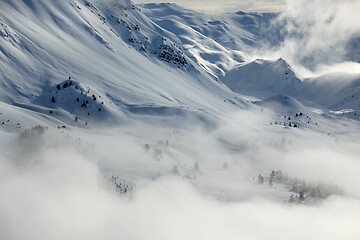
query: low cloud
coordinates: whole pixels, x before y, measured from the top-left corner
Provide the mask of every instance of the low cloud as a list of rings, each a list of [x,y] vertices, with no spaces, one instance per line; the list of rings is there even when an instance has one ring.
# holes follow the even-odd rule
[[[333,196],[315,205],[289,205],[278,199],[267,196],[276,194],[274,189],[259,185],[247,178],[237,178],[240,174],[255,176],[260,173],[265,175],[273,169],[282,169],[294,176],[311,181],[323,181],[338,184],[351,194],[355,189],[358,178],[353,170],[358,168],[356,143],[346,144],[342,151],[336,151],[337,144],[311,133],[287,130],[286,139],[282,136],[265,130],[264,124],[269,114],[255,110],[224,117],[223,125],[211,132],[191,128],[173,133],[167,128],[158,131],[145,125],[130,126],[133,131],[140,133],[140,140],[120,129],[113,129],[110,134],[96,134],[93,143],[87,143],[85,134],[82,139],[67,137],[65,142],[60,136],[45,135],[35,136],[36,143],[25,151],[18,151],[35,137],[23,139],[23,135],[9,139],[2,138],[1,148],[7,148],[7,153],[0,157],[0,239],[115,239],[247,239],[342,239],[357,240],[360,236],[360,231],[357,224],[360,220],[360,203],[356,194]],[[135,190],[128,195],[121,195],[112,189],[104,175],[108,170],[125,178],[137,176]],[[166,136],[169,140],[170,150],[163,149],[164,158],[157,160],[145,155],[142,144],[149,143],[152,150],[151,138],[154,142]],[[199,182],[182,177],[197,160],[200,164]],[[217,191],[226,188],[225,197],[230,194],[245,195],[244,199],[228,201],[217,200]],[[178,164],[180,176],[171,176],[171,166]],[[229,162],[229,170],[221,170],[223,161]],[[279,148],[267,147],[268,142],[276,144]],[[163,177],[153,178],[160,171]],[[317,152],[308,146],[317,146]],[[238,179],[234,183],[225,179]],[[268,191],[269,195],[257,194]],[[321,138],[324,143],[319,144]],[[42,146],[34,148],[37,144]]]
[[[360,231],[357,224],[360,220],[360,202],[354,199],[344,198],[331,198],[317,206],[289,206],[262,199],[257,199],[236,203],[224,203],[200,194],[187,181],[169,176],[147,184],[133,193],[132,197],[120,197],[108,189],[101,174],[93,163],[77,153],[73,152],[59,154],[56,149],[52,149],[41,155],[39,164],[21,172],[11,169],[17,173],[2,178],[0,184],[1,197],[0,202],[0,235],[2,239],[112,239],[116,238],[127,239],[203,239],[310,239],[359,239]],[[1,169],[4,170],[7,161],[1,158]]]

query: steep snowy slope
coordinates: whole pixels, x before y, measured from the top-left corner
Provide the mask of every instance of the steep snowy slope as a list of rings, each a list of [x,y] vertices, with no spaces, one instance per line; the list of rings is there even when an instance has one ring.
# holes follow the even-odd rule
[[[173,34],[155,24],[149,19],[134,5],[129,1],[104,2],[78,1],[50,1],[33,0],[29,1],[2,1],[0,18],[3,34],[0,38],[2,68],[1,69],[1,100],[33,109],[35,105],[43,107],[63,110],[68,113],[68,121],[75,120],[78,106],[85,100],[78,94],[86,95],[88,87],[97,97],[105,98],[104,105],[114,122],[115,115],[120,119],[124,112],[131,112],[131,108],[139,106],[147,112],[157,112],[160,107],[190,110],[214,113],[219,111],[218,104],[224,105],[224,109],[235,109],[237,105],[245,106],[227,87],[213,80],[198,64],[190,53],[183,48],[179,39]],[[75,91],[74,87],[59,91],[59,96],[64,102],[52,102],[52,98],[56,91],[56,84],[63,85],[68,76],[72,77],[80,87]],[[84,111],[80,115],[85,120],[99,117]],[[224,103],[223,99],[232,99],[234,104]]]

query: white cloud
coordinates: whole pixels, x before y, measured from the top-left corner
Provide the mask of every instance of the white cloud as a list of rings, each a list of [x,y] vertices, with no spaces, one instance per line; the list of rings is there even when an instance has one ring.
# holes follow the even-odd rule
[[[356,47],[349,47],[350,44],[357,39],[358,43],[360,42],[360,16],[358,12],[360,8],[360,2],[353,0],[346,0],[342,1],[332,0],[319,0],[315,1],[297,0],[287,0],[287,6],[285,11],[281,13],[274,26],[280,26],[285,36],[284,40],[279,48],[271,49],[271,54],[285,58],[296,64],[315,70],[320,64],[323,72],[324,65],[330,65],[339,64],[345,61],[360,61],[358,51]]]
[[[199,193],[188,180],[166,176],[166,172],[176,161],[181,167],[181,171],[196,160],[200,162],[200,169],[211,178],[211,183],[207,182],[209,192],[214,191],[213,183],[221,181],[221,177],[211,174],[226,160],[230,160],[230,169],[235,168],[229,178],[240,175],[243,170],[266,173],[275,166],[281,167],[293,174],[308,179],[340,184],[349,192],[356,191],[356,184],[358,177],[354,171],[359,167],[357,143],[345,145],[348,151],[340,152],[333,150],[337,145],[310,132],[306,133],[296,132],[296,137],[286,151],[277,151],[262,144],[269,141],[278,142],[283,135],[265,131],[262,123],[268,117],[266,111],[259,113],[244,112],[226,117],[220,128],[211,133],[193,129],[181,132],[177,137],[177,142],[170,142],[172,155],[159,161],[146,157],[136,139],[113,128],[110,133],[102,135],[96,131],[87,138],[94,142],[94,146],[84,147],[75,147],[86,141],[86,135],[81,136],[82,140],[72,144],[71,137],[65,139],[67,143],[60,144],[62,138],[48,136],[42,141],[26,140],[15,144],[17,140],[2,138],[0,164],[0,238],[12,240],[23,239],[141,239],[277,239],[281,240],[326,239],[338,239],[359,240],[360,231],[356,224],[360,221],[360,201],[347,196],[330,198],[318,205],[308,206],[289,206],[274,198],[260,197],[260,195],[245,196],[245,200],[228,203],[215,200],[214,195]],[[137,189],[131,197],[120,197],[108,188],[98,165],[113,172],[138,175]],[[139,134],[141,140],[158,139],[159,135],[168,136],[168,131],[134,125],[125,127]],[[249,194],[249,189],[258,188],[254,192],[267,190],[247,180],[228,188],[240,194]],[[225,139],[236,145],[246,144],[247,148],[233,155],[223,147]],[[164,172],[163,177],[155,181],[147,180],[152,173]],[[317,151],[308,150],[310,145],[319,148],[320,138],[324,147]],[[180,161],[175,149],[181,149],[180,154],[184,156]],[[34,144],[29,148],[22,150],[29,142]],[[286,137],[293,138],[289,132]],[[330,159],[319,161],[318,158]]]
[[[16,170],[16,174],[2,179],[0,183],[0,235],[2,239],[122,239],[237,239],[241,238],[248,239],[322,239],[335,240],[340,239],[357,240],[360,236],[360,231],[357,224],[360,220],[360,204],[358,200],[342,198],[332,198],[317,206],[310,207],[302,206],[288,206],[260,199],[236,203],[222,203],[200,194],[186,181],[175,178],[165,178],[137,190],[131,198],[120,198],[105,188],[101,175],[94,164],[75,152],[59,153],[55,148],[43,154],[38,165],[30,167],[25,171]],[[3,159],[1,159],[1,168],[5,168]]]

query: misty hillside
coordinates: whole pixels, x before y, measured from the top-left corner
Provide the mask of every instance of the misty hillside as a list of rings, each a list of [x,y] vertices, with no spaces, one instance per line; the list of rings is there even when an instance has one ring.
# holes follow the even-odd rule
[[[129,0],[5,0],[0,3],[0,239],[269,239],[359,239],[360,193],[355,183],[359,181],[360,81],[357,28],[342,25],[343,8],[336,7],[314,22],[307,8],[319,9],[318,3],[288,2],[289,8],[283,12],[269,13],[235,11],[213,13],[188,9],[176,4],[162,3],[137,4]],[[324,24],[338,46],[324,41],[316,42],[318,35],[309,31],[320,28]],[[343,37],[332,34],[339,25],[344,27]],[[304,42],[310,43],[299,49]]]

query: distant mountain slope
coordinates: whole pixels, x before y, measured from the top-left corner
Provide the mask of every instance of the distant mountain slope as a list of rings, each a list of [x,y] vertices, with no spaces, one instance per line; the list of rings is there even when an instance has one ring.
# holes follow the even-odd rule
[[[284,59],[279,59],[275,61],[258,60],[245,64],[239,66],[228,72],[222,80],[231,90],[244,94],[257,96],[263,98],[269,97],[275,95],[282,94],[293,95],[300,91],[301,85],[301,79]]]
[[[165,29],[174,33],[180,38],[186,48],[192,53],[208,72],[218,77],[222,76],[236,65],[245,61],[249,61],[248,50],[259,45],[267,36],[273,36],[265,34],[267,27],[276,14],[260,13],[252,13],[250,14],[242,12],[222,14],[212,14],[185,9],[175,4],[148,4],[140,5],[143,12],[151,19]]]
[[[140,5],[143,13],[157,23],[160,23],[165,20],[172,20],[183,24],[192,28],[196,31],[205,36],[212,39],[223,46],[228,49],[244,51],[250,46],[256,46],[261,38],[265,37],[265,33],[272,19],[273,19],[278,15],[273,13],[246,13],[241,11],[234,13],[214,14],[186,9],[175,4],[166,4],[168,3],[156,4],[151,3],[149,4]]]
[[[359,110],[360,106],[360,74],[336,73],[328,74],[313,78],[305,79],[296,72],[284,59],[280,59],[273,61],[259,59],[251,62],[242,64],[236,67],[225,75],[222,80],[231,90],[242,94],[259,97],[263,99],[277,95],[285,94],[297,98],[307,105],[334,110],[349,109]]]

